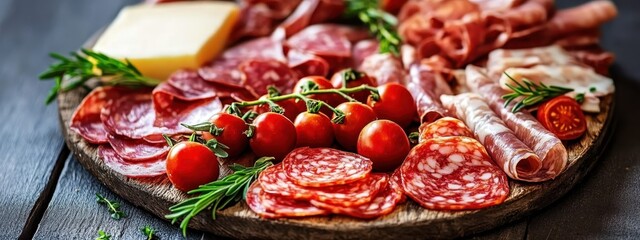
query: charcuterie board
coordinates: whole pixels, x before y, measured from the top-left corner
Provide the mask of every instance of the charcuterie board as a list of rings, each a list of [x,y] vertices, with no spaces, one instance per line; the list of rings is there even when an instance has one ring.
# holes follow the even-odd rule
[[[243,201],[218,213],[216,220],[212,219],[210,213],[203,212],[191,221],[190,227],[220,235],[238,238],[269,238],[278,239],[287,238],[378,239],[397,239],[420,236],[431,238],[450,238],[469,235],[490,229],[513,221],[543,208],[564,195],[590,171],[600,157],[612,133],[612,122],[614,103],[614,96],[610,95],[602,99],[600,113],[587,115],[587,133],[577,141],[566,143],[569,154],[569,165],[564,173],[555,179],[547,182],[535,184],[510,181],[511,192],[508,198],[503,204],[481,210],[448,212],[427,210],[410,201],[401,205],[392,213],[379,219],[363,220],[337,216],[274,220],[261,219],[248,208]],[[69,129],[69,121],[75,109],[88,92],[81,88],[58,95],[60,122],[67,144],[78,161],[93,175],[113,191],[133,204],[143,208],[161,218],[167,213],[170,206],[188,197],[173,187],[166,178],[136,179],[128,178],[115,172],[104,164],[97,154],[97,147],[83,140],[81,136]],[[223,166],[223,174],[230,171]]]

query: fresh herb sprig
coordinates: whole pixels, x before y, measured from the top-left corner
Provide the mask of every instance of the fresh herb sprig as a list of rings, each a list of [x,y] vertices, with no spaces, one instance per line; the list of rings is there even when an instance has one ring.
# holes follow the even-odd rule
[[[126,214],[120,210],[120,205],[118,202],[112,201],[106,198],[100,194],[96,192],[96,202],[103,204],[107,207],[111,217],[112,218],[116,220],[120,220],[122,218],[126,216]]]
[[[401,39],[395,29],[398,23],[397,18],[381,9],[378,5],[378,0],[346,0],[346,10],[345,15],[348,17],[356,17],[369,28],[369,31],[380,41],[379,53],[385,53],[390,52],[398,56],[401,42]]]
[[[98,238],[97,236],[96,240],[109,240],[111,239],[111,235],[107,233],[106,233],[102,230],[98,230]]]
[[[524,108],[536,105],[557,96],[573,91],[574,89],[557,86],[548,86],[543,83],[537,84],[526,79],[522,79],[522,82],[517,81],[505,72],[504,74],[515,83],[515,85],[505,84],[508,87],[514,92],[503,95],[502,98],[506,101],[504,105],[506,108],[513,100],[518,102],[512,107],[512,112],[517,112]]]
[[[156,230],[152,228],[148,225],[147,225],[140,229],[142,233],[146,238],[147,240],[151,240],[156,239],[155,232],[156,234]]]
[[[39,78],[43,80],[48,79],[55,79],[55,84],[50,91],[45,101],[46,105],[50,103],[54,100],[58,93],[71,90],[83,86],[91,79],[98,77],[102,78],[104,83],[110,85],[121,85],[133,87],[146,86],[155,86],[159,84],[159,80],[143,76],[139,70],[127,60],[122,61],[94,51],[86,49],[81,49],[80,53],[71,53],[69,58],[56,53],[51,53],[50,56],[59,61],[49,66],[47,70],[40,74]]]
[[[273,157],[264,157],[257,160],[252,167],[246,167],[236,164],[229,167],[235,172],[221,179],[201,186],[196,189],[189,191],[188,194],[200,194],[200,195],[187,199],[169,208],[171,213],[164,217],[171,220],[173,224],[182,218],[180,225],[184,236],[186,236],[186,231],[190,220],[202,211],[208,208],[211,212],[212,218],[215,219],[217,211],[222,209],[231,204],[246,198],[246,192],[253,181],[257,178],[258,174],[268,167],[273,165],[272,161]]]

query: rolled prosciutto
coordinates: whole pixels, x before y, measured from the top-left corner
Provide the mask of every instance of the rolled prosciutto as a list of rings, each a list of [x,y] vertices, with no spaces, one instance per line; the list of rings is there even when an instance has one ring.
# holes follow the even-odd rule
[[[507,92],[501,88],[484,73],[484,69],[471,65],[466,68],[466,78],[469,89],[483,96],[487,101],[491,109],[500,116],[500,117],[519,139],[534,151],[538,156],[542,162],[542,168],[529,180],[533,182],[539,182],[555,178],[563,171],[568,162],[568,153],[561,140],[539,123],[534,116],[527,112],[521,111],[514,113],[511,110],[515,102],[505,107],[502,97]]]
[[[538,182],[542,180],[537,175],[542,166],[540,158],[508,128],[504,122],[493,112],[485,101],[480,95],[473,93],[463,93],[455,96],[449,95],[445,95],[441,96],[441,100],[444,107],[464,121],[467,125],[474,133],[476,137],[485,147],[497,165],[512,179],[530,182]]]
[[[414,64],[410,67],[409,76],[409,82],[407,86],[413,97],[416,103],[419,117],[421,123],[430,123],[438,119],[448,115],[446,110],[439,101],[439,97],[444,94],[453,94],[447,83],[443,78],[441,74],[429,65],[419,64]]]

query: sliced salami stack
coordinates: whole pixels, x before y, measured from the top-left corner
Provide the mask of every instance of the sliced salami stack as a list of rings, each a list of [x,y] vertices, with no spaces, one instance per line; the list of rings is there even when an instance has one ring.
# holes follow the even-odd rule
[[[247,192],[247,205],[260,216],[265,218],[300,217],[324,215],[332,213],[367,219],[383,216],[391,212],[399,202],[403,200],[404,194],[397,183],[391,183],[390,176],[383,173],[371,173],[373,163],[368,159],[356,154],[328,148],[299,148],[294,150],[280,163],[264,170],[256,181]]]

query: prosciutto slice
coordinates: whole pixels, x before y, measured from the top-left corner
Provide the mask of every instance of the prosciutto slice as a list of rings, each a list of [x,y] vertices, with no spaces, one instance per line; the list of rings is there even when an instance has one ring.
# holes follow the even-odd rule
[[[360,65],[359,70],[364,72],[368,75],[375,78],[378,86],[388,83],[398,83],[405,84],[406,80],[406,74],[402,64],[401,60],[394,56],[390,53],[384,53],[382,54],[378,53],[369,56],[365,58],[362,64]]]
[[[552,45],[545,47],[530,48],[524,49],[500,49],[492,51],[488,56],[487,67],[489,76],[496,78],[500,77],[508,68],[526,68],[538,65],[560,65],[577,64],[577,61],[573,58],[562,48],[556,45]]]
[[[415,64],[410,67],[409,76],[410,81],[407,85],[407,87],[416,101],[418,113],[421,123],[429,123],[448,115],[446,110],[442,106],[439,101],[439,97],[444,94],[452,94],[451,90],[440,74],[436,73],[430,65]]]
[[[481,96],[473,93],[464,93],[455,96],[447,95],[440,96],[443,106],[463,120],[475,134],[476,138],[483,144],[497,165],[512,179],[531,182],[538,182],[541,180],[536,175],[542,166],[540,158],[509,129],[506,125],[490,108]]]
[[[568,153],[561,140],[539,123],[534,116],[527,112],[521,111],[514,113],[511,110],[515,103],[511,103],[508,107],[504,107],[504,100],[500,97],[508,92],[499,87],[496,83],[486,76],[482,69],[473,65],[469,65],[466,69],[466,78],[468,87],[473,91],[485,97],[491,108],[498,115],[520,140],[532,149],[542,161],[542,168],[529,180],[537,182],[555,178],[563,171],[568,162]]]

